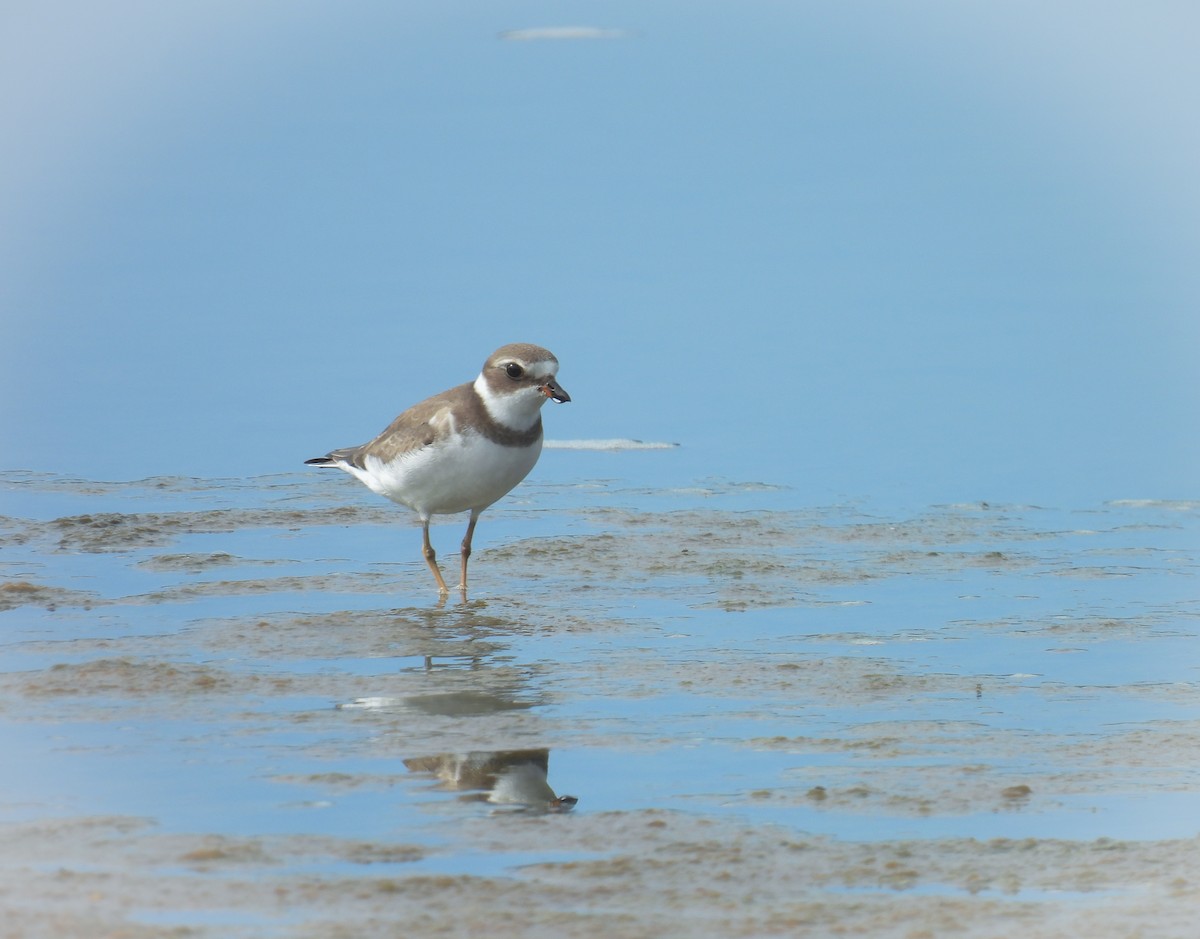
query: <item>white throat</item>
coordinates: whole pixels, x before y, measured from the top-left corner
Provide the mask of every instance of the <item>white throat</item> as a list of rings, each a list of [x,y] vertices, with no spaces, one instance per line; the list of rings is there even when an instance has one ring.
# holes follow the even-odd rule
[[[475,381],[473,387],[482,400],[489,415],[498,423],[511,430],[521,432],[529,429],[537,422],[541,407],[547,399],[542,393],[532,386],[524,386],[498,395],[490,386],[482,373]]]

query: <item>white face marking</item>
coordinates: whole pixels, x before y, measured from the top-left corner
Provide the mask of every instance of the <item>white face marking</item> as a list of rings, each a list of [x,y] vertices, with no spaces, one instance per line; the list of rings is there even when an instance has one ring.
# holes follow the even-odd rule
[[[474,382],[474,388],[481,398],[490,416],[499,423],[513,430],[522,431],[529,429],[538,419],[540,409],[548,398],[538,390],[537,383],[556,378],[557,362],[552,360],[527,364],[515,359],[511,359],[524,369],[525,377],[519,383],[505,377],[503,370],[490,363]]]

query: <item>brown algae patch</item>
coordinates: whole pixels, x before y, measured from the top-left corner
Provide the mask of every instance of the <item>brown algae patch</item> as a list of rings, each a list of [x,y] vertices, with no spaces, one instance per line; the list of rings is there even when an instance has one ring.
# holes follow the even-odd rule
[[[88,592],[41,584],[25,580],[10,580],[0,582],[0,612],[14,609],[24,606],[33,606],[53,610],[61,606],[81,607],[87,609],[103,601],[95,595]]]
[[[166,546],[188,534],[222,534],[246,529],[275,528],[296,530],[312,526],[397,523],[397,516],[379,507],[347,505],[312,509],[285,508],[184,510],[174,512],[126,513],[111,512],[66,516],[49,521],[6,519],[1,540],[16,544],[45,543],[60,552],[105,553]]]
[[[409,864],[427,857],[430,850],[424,846],[410,844],[335,838],[326,836],[304,835],[253,837],[235,837],[219,835],[161,837],[158,849],[165,853],[176,853],[178,862],[199,871],[214,871],[232,865],[282,866],[316,860],[364,865],[383,864]]]
[[[137,566],[150,571],[173,572],[181,572],[195,574],[218,568],[263,564],[280,563],[271,561],[249,561],[224,552],[205,554],[164,554],[140,561]]]
[[[588,935],[687,937],[860,934],[880,937],[1012,935],[1014,927],[1038,939],[1117,939],[1141,934],[1152,921],[1156,939],[1191,939],[1199,894],[1200,844],[1196,839],[1157,841],[944,838],[860,843],[655,810],[574,815],[477,817],[465,827],[475,850],[529,856],[553,844],[572,859],[531,863],[498,877],[429,874],[417,867],[430,849],[385,839],[358,840],[306,835],[257,837],[166,834],[137,819],[67,819],[4,827],[0,845],[1,890],[8,928],[23,936],[143,935],[140,911],[170,913],[190,937],[250,936],[269,922],[274,933],[304,939],[360,936],[385,931],[464,937],[486,932],[546,939]],[[206,920],[207,910],[224,911],[219,924]],[[56,865],[53,877],[40,870],[46,862]],[[381,865],[394,865],[386,874],[373,873]]]
[[[396,578],[379,573],[357,573],[342,575],[284,576],[272,578],[244,578],[216,581],[201,581],[178,584],[138,596],[127,598],[125,602],[150,604],[181,603],[201,598],[300,593],[316,590],[324,590],[341,593],[379,592]]]
[[[1024,529],[1013,518],[1001,512],[945,510],[901,522],[862,520],[847,524],[831,524],[823,511],[731,511],[714,508],[647,513],[612,508],[583,510],[579,513],[592,530],[575,531],[568,537],[527,540],[499,546],[488,553],[491,562],[532,567],[530,579],[553,579],[546,569],[570,559],[572,576],[586,583],[598,580],[638,585],[638,589],[690,595],[693,608],[737,611],[813,604],[831,588],[846,588],[907,576],[951,576],[960,571],[992,572],[998,576],[1041,573],[1044,562],[1037,552],[1047,540],[1065,535]],[[988,546],[999,541],[1005,544],[1004,551]]]
[[[945,839],[857,842],[800,835],[788,830],[650,811],[600,814],[574,819],[569,836],[574,846],[597,851],[601,857],[523,867],[522,878],[553,889],[562,908],[634,914],[645,927],[663,930],[665,935],[781,935],[802,924],[820,934],[863,931],[874,936],[1010,934],[1011,916],[1027,920],[1035,936],[1068,936],[1086,922],[1095,926],[1097,936],[1124,936],[1161,898],[1170,898],[1174,917],[1151,914],[1167,935],[1186,936],[1186,899],[1200,897],[1200,882],[1179,872],[1200,860],[1200,841],[1131,842],[1102,839],[1086,842],[1045,839]],[[481,844],[496,846],[502,838],[512,851],[544,834],[533,828],[519,829],[506,821],[480,832]],[[1102,908],[1073,906],[1056,892],[1081,896],[1105,894]],[[661,910],[664,921],[645,920]]]
[[[982,724],[911,723],[898,721],[850,728],[846,736],[817,738],[780,736],[747,741],[752,748],[797,754],[799,765],[788,774],[795,782],[766,789],[754,797],[833,812],[886,817],[959,816],[1052,808],[1067,796],[1097,799],[1134,792],[1188,793],[1194,784],[1193,768],[1200,759],[1200,721],[1154,721],[1145,726],[1105,735],[1040,733],[998,729]],[[843,762],[810,761],[807,756],[843,754]]]
[[[40,672],[22,674],[18,679],[23,693],[32,696],[56,696],[87,697],[91,696],[132,697],[188,695],[198,692],[228,691],[232,683],[221,670],[202,665],[179,664],[150,660],[118,658],[114,659],[99,659],[76,664],[60,663]],[[11,682],[14,676],[6,676]]]

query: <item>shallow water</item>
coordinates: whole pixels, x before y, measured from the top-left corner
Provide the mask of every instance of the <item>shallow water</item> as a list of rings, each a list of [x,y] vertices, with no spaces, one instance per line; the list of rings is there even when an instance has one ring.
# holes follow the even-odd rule
[[[1082,506],[809,504],[787,486],[711,479],[664,489],[639,454],[622,463],[581,449],[553,480],[527,484],[483,516],[477,537],[471,597],[438,604],[411,519],[349,481],[313,473],[234,480],[168,478],[113,484],[10,471],[0,478],[0,715],[6,761],[1,882],[11,935],[347,936],[400,927],[432,933],[734,935],[857,930],[871,934],[1191,935],[1200,849],[1197,503],[1121,501]],[[446,559],[462,534],[456,518],[433,532]]]

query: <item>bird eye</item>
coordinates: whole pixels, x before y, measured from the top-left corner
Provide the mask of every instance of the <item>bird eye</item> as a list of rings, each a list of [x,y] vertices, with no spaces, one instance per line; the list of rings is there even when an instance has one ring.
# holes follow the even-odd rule
[[[525,371],[520,365],[514,362],[510,362],[504,367],[507,375],[512,379],[517,380],[524,376]]]

